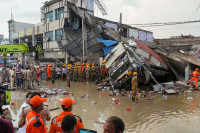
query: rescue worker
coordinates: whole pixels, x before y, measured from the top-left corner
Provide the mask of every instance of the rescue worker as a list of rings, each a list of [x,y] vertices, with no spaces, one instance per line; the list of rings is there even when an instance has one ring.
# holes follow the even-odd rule
[[[104,79],[106,75],[105,68],[106,70],[105,65],[106,60],[103,60],[100,68],[100,73],[101,79]]]
[[[61,124],[64,117],[68,115],[73,115],[72,111],[73,107],[73,104],[77,102],[76,101],[71,99],[68,97],[64,99],[61,102],[61,104],[63,111],[61,114],[52,119],[52,120],[50,128],[49,133],[62,133],[62,131]],[[80,117],[75,115],[73,116],[75,116],[77,121],[76,126],[76,133],[78,133],[80,128],[84,128],[84,126]]]
[[[39,68],[40,67],[37,67],[36,76],[37,82],[39,86],[40,80],[40,78],[41,72]]]
[[[67,71],[65,65],[63,65],[62,70],[62,79],[65,80],[66,80],[66,75]]]
[[[84,82],[86,78],[86,64],[84,63],[83,62],[82,71],[83,77],[82,75]]]
[[[78,68],[76,64],[74,65],[73,74],[73,81],[77,81],[78,79]]]
[[[193,80],[195,84],[195,90],[199,89],[198,88],[198,81],[199,71],[198,73],[199,69],[197,68],[196,67],[195,71],[194,71],[190,74],[193,76],[189,81],[190,84]]]
[[[78,66],[78,81],[81,82],[82,80],[82,71],[80,66]]]
[[[138,76],[137,72],[133,72],[132,83],[131,81],[132,87],[132,101],[135,102],[136,98],[136,96],[138,88],[138,85],[137,74]]]
[[[15,78],[15,68],[14,67],[9,71],[10,83],[10,89],[13,90],[14,90]]]
[[[2,67],[2,73],[1,71],[3,80],[2,82],[5,83],[6,81],[6,71],[5,67]]]
[[[44,69],[45,76],[45,80],[48,81],[48,75],[47,71],[48,65],[46,63],[46,67]]]
[[[40,114],[39,113],[43,110],[44,106],[43,108],[43,102],[45,102],[48,100],[45,98],[41,98],[41,97],[37,95],[33,97],[30,101],[31,108],[32,110],[27,114],[26,119],[26,133],[47,133],[46,125],[44,123]]]
[[[67,71],[67,88],[70,88],[70,83],[72,76],[71,66],[72,65],[68,64]]]
[[[18,127],[20,128],[25,125],[26,118],[27,114],[31,111],[31,107],[30,106],[22,108],[22,112],[19,119],[18,123]],[[47,104],[46,106],[45,104],[43,110],[41,110],[39,114],[40,114],[45,125],[46,125],[46,121],[49,121],[51,118],[48,108]],[[31,95],[31,99],[36,96],[37,96],[37,95],[41,97],[40,93],[38,92],[33,92]]]
[[[52,83],[54,83],[56,78],[56,73],[55,66],[52,66],[51,73],[51,77],[52,75],[51,80],[52,78]]]
[[[47,70],[48,80],[52,79],[51,78],[51,68],[49,64]]]
[[[86,71],[86,78],[87,82],[89,82],[90,74],[90,67],[88,63],[85,71]]]
[[[33,85],[31,79],[32,81],[32,73],[30,69],[30,67],[27,67],[26,75],[27,79],[26,78],[27,83],[26,81],[27,87],[27,89],[32,89]]]
[[[91,70],[91,79],[90,77],[91,81],[95,81],[96,77],[96,73],[95,64],[93,62]]]
[[[32,90],[34,88],[35,90],[36,87],[34,83],[35,81],[36,83],[37,78],[36,80],[36,75],[37,73],[35,68],[34,66],[31,70],[31,75],[32,73],[31,78],[32,86]]]

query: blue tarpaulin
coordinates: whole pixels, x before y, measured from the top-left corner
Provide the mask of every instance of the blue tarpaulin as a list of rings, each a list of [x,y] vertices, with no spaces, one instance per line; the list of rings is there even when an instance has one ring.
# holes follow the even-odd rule
[[[114,45],[119,43],[116,41],[108,40],[104,40],[97,38],[97,41],[103,43],[105,43],[103,44],[107,47]]]
[[[103,43],[106,47],[103,48],[104,54],[105,56],[114,48],[116,47],[112,45],[115,45],[119,43],[116,41],[108,40],[104,40],[97,38],[97,41]]]
[[[116,47],[117,46],[109,46],[111,47],[107,47],[103,48],[104,53],[105,57],[110,51]]]

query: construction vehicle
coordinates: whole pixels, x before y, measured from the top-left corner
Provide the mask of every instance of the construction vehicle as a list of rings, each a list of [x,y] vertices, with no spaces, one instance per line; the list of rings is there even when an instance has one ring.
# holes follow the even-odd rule
[[[0,54],[3,54],[4,61],[4,65],[6,66],[6,62],[7,54],[24,53],[22,54],[24,54],[29,52],[29,48],[27,44],[25,43],[22,43],[18,44],[14,44],[0,45]]]

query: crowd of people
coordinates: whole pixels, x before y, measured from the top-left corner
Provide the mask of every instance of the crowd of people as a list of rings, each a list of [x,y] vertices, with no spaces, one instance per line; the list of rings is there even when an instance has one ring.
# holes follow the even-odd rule
[[[57,116],[52,119],[52,121],[51,118],[48,108],[49,107],[42,104],[48,100],[46,98],[42,98],[40,93],[38,92],[31,92],[26,94],[26,99],[25,101],[20,108],[19,115],[20,118],[18,122],[19,132],[20,133],[47,133],[46,121],[51,121],[51,126],[47,129],[49,129],[49,133],[79,133],[79,129],[84,129],[84,125],[82,120],[79,116],[75,115],[72,113],[73,109],[73,105],[77,102],[75,100],[71,99],[68,97],[65,98],[61,101],[60,106],[61,106],[63,111]],[[103,133],[123,133],[125,127],[124,123],[119,117],[113,116],[109,118],[108,118],[104,124],[103,129]],[[2,112],[0,114],[1,114],[0,123],[0,132],[5,133],[14,133],[14,129],[12,123],[9,121],[5,119],[5,116],[6,110],[2,110],[2,107],[0,107]],[[2,101],[3,95],[4,97],[4,93],[1,89],[0,94],[0,100]]]
[[[99,68],[97,64],[93,63],[89,64],[90,63],[74,64],[75,65],[70,64],[64,65],[66,64],[54,66],[49,65],[43,66],[35,66],[35,67],[31,65],[24,67],[20,66],[8,67],[2,67],[0,71],[0,85],[4,84],[5,82],[10,83],[10,88],[11,90],[23,88],[24,89],[33,89],[37,87],[35,86],[40,84],[40,79],[42,78],[47,80],[51,80],[53,84],[54,83],[56,79],[61,80],[66,80],[67,82],[67,87],[70,88],[70,81],[83,82],[81,81],[94,82],[103,79],[107,76],[108,76],[108,73],[104,63],[104,61],[100,67]]]

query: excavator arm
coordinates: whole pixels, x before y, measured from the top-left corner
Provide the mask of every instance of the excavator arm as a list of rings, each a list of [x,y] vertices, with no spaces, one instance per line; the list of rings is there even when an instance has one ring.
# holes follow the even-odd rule
[[[7,54],[23,53],[28,53],[29,52],[29,48],[27,44],[25,43],[22,43],[18,44],[12,44],[0,45],[0,54],[4,54],[3,55],[5,62],[4,62],[6,66],[6,62]]]

